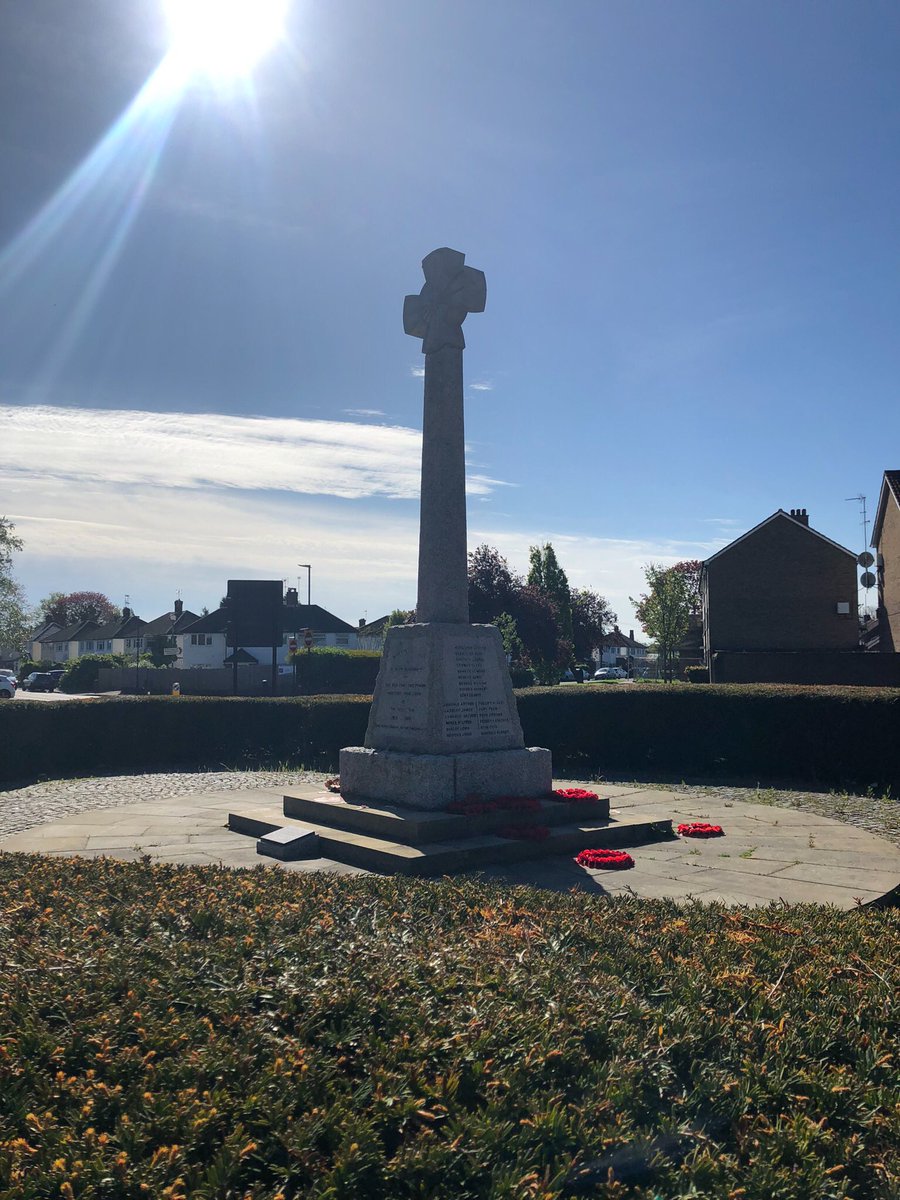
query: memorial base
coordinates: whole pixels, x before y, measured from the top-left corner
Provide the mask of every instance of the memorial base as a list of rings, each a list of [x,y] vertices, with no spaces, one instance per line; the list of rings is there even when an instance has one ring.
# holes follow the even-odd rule
[[[536,747],[448,754],[421,754],[349,746],[340,751],[341,794],[352,803],[377,802],[424,810],[443,810],[450,804],[474,795],[486,798],[499,796],[546,797],[552,790],[551,752],[547,749]]]

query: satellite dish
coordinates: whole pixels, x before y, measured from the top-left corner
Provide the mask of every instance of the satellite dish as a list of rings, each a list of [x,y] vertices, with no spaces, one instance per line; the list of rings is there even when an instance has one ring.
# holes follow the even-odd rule
[[[860,585],[867,589],[873,587],[876,583],[876,577],[871,571],[864,571],[860,577]]]
[[[862,551],[857,557],[857,561],[858,565],[864,568],[868,568],[872,566],[875,560],[871,552],[867,551]]]

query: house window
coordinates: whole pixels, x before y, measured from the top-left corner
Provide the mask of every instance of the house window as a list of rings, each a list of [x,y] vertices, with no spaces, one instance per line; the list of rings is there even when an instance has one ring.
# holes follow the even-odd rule
[[[313,633],[313,640],[315,645],[322,645],[326,644],[326,635],[323,633]]]
[[[95,643],[92,641],[88,641],[83,643],[82,642],[83,651],[93,651],[95,647]]]
[[[191,634],[191,645],[196,646],[211,646],[213,643],[213,639],[211,634]]]
[[[349,634],[337,634],[335,638],[335,642],[336,646],[349,646]]]

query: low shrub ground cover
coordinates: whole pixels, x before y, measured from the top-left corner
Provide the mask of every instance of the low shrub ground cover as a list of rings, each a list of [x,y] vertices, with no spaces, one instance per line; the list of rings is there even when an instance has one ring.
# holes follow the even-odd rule
[[[900,1109],[897,1102],[897,913],[778,907],[751,911],[500,889],[470,881],[428,882],[157,866],[0,855],[0,961],[0,1198],[85,1197],[419,1198],[702,1197],[742,1200],[896,1197],[900,1183]]]

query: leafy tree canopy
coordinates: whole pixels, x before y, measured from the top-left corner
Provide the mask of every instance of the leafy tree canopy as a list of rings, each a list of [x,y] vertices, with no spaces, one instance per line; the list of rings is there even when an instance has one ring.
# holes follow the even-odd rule
[[[555,683],[573,659],[576,614],[580,657],[587,657],[600,640],[604,625],[616,619],[606,600],[588,589],[572,593],[565,573],[558,563],[552,545],[547,544],[531,550],[529,575],[527,581],[512,571],[508,563],[495,548],[483,544],[469,555],[469,600],[470,618],[473,623],[493,623],[500,628],[506,651],[513,664],[532,668],[539,682]]]
[[[114,620],[121,616],[121,611],[102,593],[91,591],[80,591],[67,594],[58,592],[52,593],[40,603],[39,609],[44,620],[53,621],[63,627],[86,621],[94,621],[101,624]]]
[[[605,598],[590,589],[584,588],[571,591],[572,638],[576,662],[583,662],[590,658],[593,650],[601,645],[602,635],[617,621],[617,616]]]
[[[653,640],[657,650],[663,675],[671,680],[678,657],[678,647],[690,629],[694,602],[691,572],[680,569],[681,564],[668,568],[652,563],[645,566],[645,577],[649,591],[630,601],[635,605],[638,620],[645,631]]]
[[[572,641],[572,627],[571,594],[567,576],[559,564],[552,544],[547,543],[542,546],[534,546],[530,548],[530,567],[527,581],[529,585],[535,587],[550,599],[556,606],[559,616],[561,633],[567,640]]]
[[[29,617],[24,590],[12,574],[13,555],[23,549],[23,542],[15,533],[15,524],[6,517],[0,517],[0,647],[19,652],[24,649],[28,633]]]

